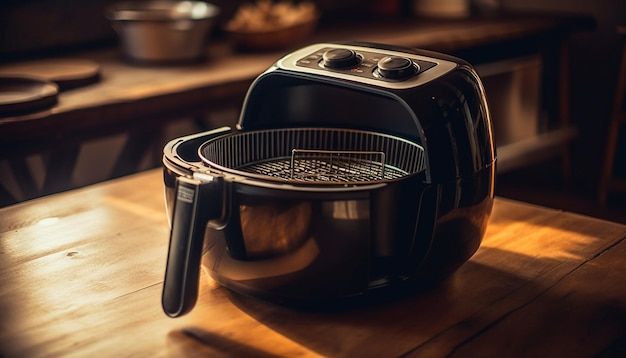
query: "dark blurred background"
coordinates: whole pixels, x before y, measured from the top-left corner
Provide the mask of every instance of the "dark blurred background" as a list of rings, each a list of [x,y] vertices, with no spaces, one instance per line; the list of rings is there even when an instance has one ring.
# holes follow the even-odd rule
[[[570,92],[570,120],[579,130],[579,135],[571,145],[572,161],[572,175],[568,178],[562,178],[558,162],[550,161],[533,166],[527,170],[508,173],[502,179],[502,185],[509,183],[519,186],[554,185],[550,190],[565,186],[591,198],[596,195],[598,180],[604,154],[610,110],[613,101],[622,41],[616,33],[616,26],[626,24],[626,0],[472,0],[475,8],[485,5],[498,10],[531,11],[546,11],[562,13],[582,13],[591,15],[596,20],[596,28],[592,31],[577,32],[571,37]],[[117,37],[103,13],[105,6],[112,0],[4,0],[0,8],[0,62],[42,57],[75,50],[111,46],[117,42]],[[350,19],[365,21],[371,16],[414,17],[411,0],[346,0],[342,1],[318,0],[315,2],[323,14],[322,23]],[[221,24],[228,20],[242,1],[214,0],[222,9]],[[617,170],[626,166],[624,159],[624,145],[620,145]],[[508,195],[515,196],[515,191],[504,192]],[[218,25],[215,36],[221,36]]]

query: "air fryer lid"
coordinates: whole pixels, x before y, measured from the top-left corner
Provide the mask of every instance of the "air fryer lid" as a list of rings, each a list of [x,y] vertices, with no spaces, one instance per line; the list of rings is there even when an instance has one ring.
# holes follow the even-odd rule
[[[379,133],[349,129],[329,128],[284,128],[277,129],[240,132],[235,134],[222,136],[208,141],[199,148],[199,155],[206,164],[216,169],[245,176],[284,183],[315,185],[322,184],[341,184],[339,185],[379,182],[397,179],[423,171],[425,167],[422,147],[410,141],[397,137]]]
[[[275,128],[298,127],[317,127],[352,128],[390,134],[418,143],[424,150],[425,183],[445,182],[474,174],[493,164],[495,160],[495,149],[484,89],[477,74],[470,64],[460,59],[428,51],[371,44],[321,43],[305,47],[284,56],[254,81],[247,94],[238,123],[238,129],[248,131]],[[415,65],[418,72],[399,78],[389,78],[381,75],[381,66],[386,58],[402,59]],[[360,64],[338,68],[326,66],[323,55],[335,49],[352,50],[361,60]]]
[[[249,130],[282,127],[304,126],[319,126],[357,128],[394,134],[419,141],[421,128],[417,118],[398,95],[401,92],[419,87],[432,81],[455,68],[457,63],[415,53],[406,48],[388,47],[373,44],[339,43],[318,43],[299,49],[282,57],[274,65],[255,80],[248,92],[238,124],[239,129]],[[411,71],[405,75],[387,76],[382,75],[385,66],[389,66],[388,61],[399,60],[410,64]],[[337,60],[337,53],[353,55],[349,61]],[[336,60],[329,62],[329,56]]]

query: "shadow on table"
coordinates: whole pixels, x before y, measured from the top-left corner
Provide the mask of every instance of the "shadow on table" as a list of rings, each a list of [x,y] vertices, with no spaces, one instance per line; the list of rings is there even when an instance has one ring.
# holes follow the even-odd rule
[[[215,333],[210,332],[197,328],[190,327],[180,330],[171,331],[168,335],[168,345],[170,356],[175,357],[202,357],[231,356],[245,358],[245,357],[266,358],[276,358],[281,357],[265,351],[260,350],[252,346]]]
[[[433,353],[446,355],[457,353],[461,356],[496,356],[504,352],[514,355],[546,355],[587,356],[601,354],[612,356],[614,352],[623,352],[624,346],[619,344],[626,332],[626,309],[623,305],[623,288],[606,291],[598,296],[596,289],[619,282],[622,277],[619,270],[600,272],[583,258],[563,260],[535,258],[494,248],[482,248],[481,256],[498,256],[500,262],[518,262],[521,266],[518,271],[504,270],[481,263],[480,257],[467,263],[451,277],[437,286],[362,305],[337,310],[280,308],[271,303],[231,293],[230,300],[240,309],[271,329],[323,356],[375,356],[419,355]]]

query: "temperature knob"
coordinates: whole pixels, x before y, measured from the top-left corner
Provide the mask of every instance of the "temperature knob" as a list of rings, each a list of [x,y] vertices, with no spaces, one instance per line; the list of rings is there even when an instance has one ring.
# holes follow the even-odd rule
[[[336,49],[331,49],[325,52],[322,57],[322,64],[326,67],[335,69],[344,68],[350,68],[355,66],[359,64],[362,58],[354,51],[349,49],[344,49],[338,48]]]
[[[389,79],[397,80],[404,79],[408,78],[418,73],[420,67],[410,59],[405,57],[397,56],[388,56],[381,59],[378,63],[378,72],[380,76]]]

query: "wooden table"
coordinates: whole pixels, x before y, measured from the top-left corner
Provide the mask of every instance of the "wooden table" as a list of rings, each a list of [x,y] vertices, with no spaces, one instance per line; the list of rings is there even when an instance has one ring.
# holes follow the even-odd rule
[[[579,215],[498,198],[484,242],[476,255],[447,281],[429,291],[383,304],[334,312],[315,312],[290,309],[232,293],[203,274],[199,303],[189,315],[170,320],[161,310],[160,299],[168,242],[168,228],[164,208],[160,170],[151,170],[135,175],[18,204],[0,210],[0,357],[78,356],[143,357],[173,356],[301,357],[316,356],[349,357],[439,356],[479,357],[586,357],[596,355],[623,356],[626,351],[626,226]]]
[[[160,134],[164,125],[186,117],[203,115],[226,106],[239,109],[246,91],[254,78],[267,68],[287,51],[245,53],[234,51],[227,41],[218,39],[206,49],[207,60],[199,63],[174,66],[155,66],[131,64],[123,61],[118,48],[108,48],[67,54],[68,59],[81,59],[93,61],[101,66],[101,80],[96,84],[61,92],[57,104],[51,108],[31,113],[0,118],[0,159],[9,158],[26,198],[68,189],[71,185],[71,175],[82,143],[117,133],[130,133],[131,137],[115,165],[110,177],[115,177],[133,172],[148,152],[160,150],[159,144],[163,144]],[[566,129],[541,138],[545,144],[572,138],[568,125],[568,38],[573,32],[589,30],[594,27],[594,21],[586,16],[547,14],[513,14],[501,13],[455,20],[441,20],[406,18],[395,20],[384,19],[320,24],[318,31],[308,42],[345,40],[366,41],[429,49],[459,55],[473,62],[492,61],[539,52],[546,59],[544,72],[548,78],[547,96],[553,96],[546,101],[557,127]],[[53,173],[44,178],[43,189],[39,190],[22,163],[13,159],[45,151],[47,156],[46,170]],[[15,202],[8,192],[4,194],[0,185],[0,205]],[[546,148],[540,147],[539,151],[545,154]]]

